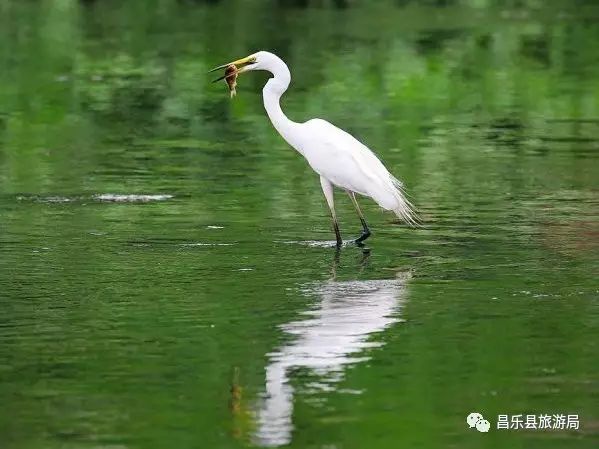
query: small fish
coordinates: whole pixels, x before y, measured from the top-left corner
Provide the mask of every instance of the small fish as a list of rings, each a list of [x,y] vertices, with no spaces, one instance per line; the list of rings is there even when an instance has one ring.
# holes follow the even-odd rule
[[[231,98],[236,95],[236,88],[237,82],[236,82],[238,74],[236,73],[238,72],[237,67],[233,64],[231,64],[226,67],[225,72],[225,80],[228,85],[230,93]]]

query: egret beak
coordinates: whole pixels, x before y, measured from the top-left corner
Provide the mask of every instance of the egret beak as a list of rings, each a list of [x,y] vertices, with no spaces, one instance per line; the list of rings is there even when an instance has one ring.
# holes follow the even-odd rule
[[[236,76],[246,71],[248,66],[256,62],[254,56],[249,56],[226,64],[224,64],[216,67],[210,70],[209,73],[227,68],[230,65],[235,65],[237,68]],[[212,81],[213,83],[235,75],[234,72],[230,74],[226,74]]]

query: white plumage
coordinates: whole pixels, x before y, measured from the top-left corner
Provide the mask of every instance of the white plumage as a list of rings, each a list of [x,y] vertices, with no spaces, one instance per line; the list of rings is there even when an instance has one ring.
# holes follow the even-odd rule
[[[314,171],[320,175],[321,185],[332,215],[338,246],[341,240],[335,213],[333,195],[333,185],[342,188],[348,192],[360,217],[363,227],[362,236],[355,241],[359,244],[371,234],[356,201],[354,193],[369,197],[384,209],[393,211],[398,217],[411,225],[416,224],[416,217],[412,206],[402,191],[402,183],[391,174],[371,150],[351,135],[328,122],[318,118],[302,123],[296,123],[287,118],[281,109],[279,101],[292,79],[287,65],[277,56],[269,52],[261,51],[230,64],[242,65],[238,73],[254,70],[267,70],[273,75],[263,88],[264,105],[268,115],[275,128],[288,143],[304,156]]]
[[[317,173],[336,186],[371,198],[384,209],[395,212],[398,217],[410,224],[415,224],[413,208],[401,190],[403,184],[391,174],[373,152],[350,134],[326,121],[321,119],[313,119],[301,125],[311,137],[307,143],[304,154],[310,165]]]

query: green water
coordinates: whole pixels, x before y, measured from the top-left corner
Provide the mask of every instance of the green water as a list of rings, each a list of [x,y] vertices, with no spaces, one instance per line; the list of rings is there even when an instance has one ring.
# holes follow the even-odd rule
[[[599,8],[590,1],[553,2],[480,0],[411,2],[275,1],[6,1],[0,3],[0,448],[44,448],[229,448],[288,445],[293,448],[596,448],[599,437]],[[350,244],[336,254],[328,214],[316,174],[275,132],[264,113],[260,95],[265,73],[240,76],[237,99],[230,101],[224,84],[212,85],[207,69],[260,49],[273,50],[290,64],[293,80],[282,107],[293,120],[323,117],[352,132],[370,146],[405,184],[424,221],[420,229],[405,228],[367,199],[360,201],[373,232],[369,254]],[[497,430],[498,414],[579,414],[580,430]],[[337,209],[344,238],[357,237],[360,227],[347,195],[337,193]],[[476,410],[492,423],[487,434],[468,428],[465,417]]]

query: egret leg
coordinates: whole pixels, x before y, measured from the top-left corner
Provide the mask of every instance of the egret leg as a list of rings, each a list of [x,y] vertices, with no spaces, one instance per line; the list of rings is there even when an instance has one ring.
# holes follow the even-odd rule
[[[325,178],[321,176],[320,179],[321,186],[328,205],[330,210],[334,229],[336,237],[337,247],[339,247],[342,245],[342,241],[340,232],[337,220],[335,211],[334,206],[333,185]]]
[[[369,237],[370,237],[371,233],[366,222],[358,203],[354,192],[348,190],[347,192],[351,199],[357,213],[359,217],[363,228],[361,236],[354,241],[359,245]]]

